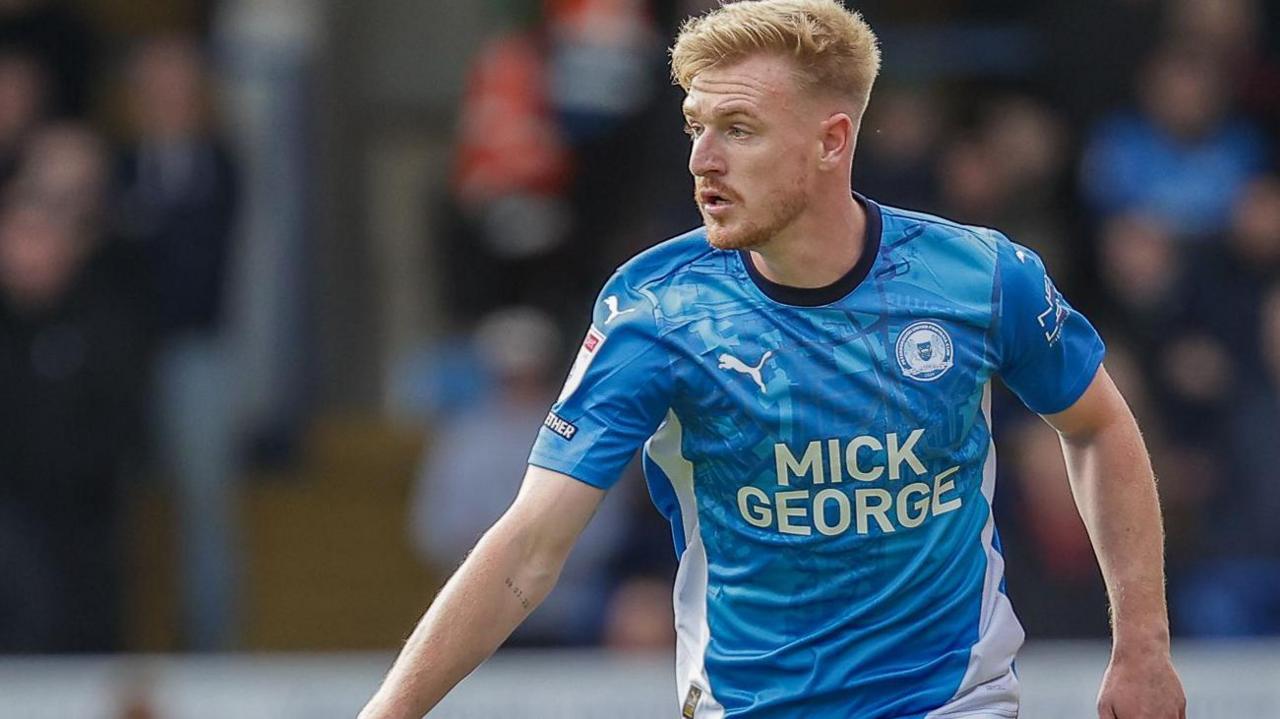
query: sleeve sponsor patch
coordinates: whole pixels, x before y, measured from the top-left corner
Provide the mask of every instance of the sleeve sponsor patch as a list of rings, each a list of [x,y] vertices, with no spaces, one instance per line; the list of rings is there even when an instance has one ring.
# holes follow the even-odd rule
[[[590,365],[607,338],[593,324],[589,329],[559,396],[557,402],[562,403],[577,389]]]
[[[1047,274],[1044,277],[1044,297],[1047,308],[1037,316],[1037,320],[1044,333],[1045,340],[1049,346],[1053,346],[1058,340],[1061,334],[1065,318],[1069,310],[1064,304],[1062,295],[1056,288]]]
[[[554,411],[550,411],[544,421],[544,426],[553,432],[566,440],[571,440],[579,430],[574,424],[560,417]]]

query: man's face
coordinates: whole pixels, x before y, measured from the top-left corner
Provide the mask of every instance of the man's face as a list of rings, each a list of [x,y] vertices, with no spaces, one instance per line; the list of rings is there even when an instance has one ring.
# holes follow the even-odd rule
[[[811,100],[802,94],[792,73],[791,61],[781,56],[755,55],[729,65],[708,68],[694,77],[683,105],[687,131],[692,139],[689,168],[695,179],[695,199],[706,225],[709,244],[719,249],[746,249],[760,247],[790,225],[809,205],[811,169],[820,147],[820,123]]]

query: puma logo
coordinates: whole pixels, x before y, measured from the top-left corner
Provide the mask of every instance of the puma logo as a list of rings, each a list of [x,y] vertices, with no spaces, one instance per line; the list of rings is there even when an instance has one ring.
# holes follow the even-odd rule
[[[613,320],[622,315],[635,311],[635,307],[619,311],[618,306],[618,297],[611,295],[605,298],[604,303],[609,311],[609,315],[603,324],[609,325]]]
[[[740,373],[749,375],[759,387],[761,393],[765,393],[766,389],[761,372],[763,365],[772,355],[773,351],[766,351],[756,366],[749,366],[736,357],[726,353],[719,356],[718,368],[730,370]]]

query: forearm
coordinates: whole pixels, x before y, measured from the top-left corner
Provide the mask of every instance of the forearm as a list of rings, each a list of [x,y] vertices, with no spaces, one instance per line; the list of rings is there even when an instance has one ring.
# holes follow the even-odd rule
[[[1105,580],[1111,605],[1115,652],[1168,650],[1169,630],[1165,597],[1162,518],[1153,474],[1145,446],[1133,418],[1126,409],[1106,425],[1082,436],[1063,436],[1064,452],[1075,499],[1093,544]]]
[[[550,558],[522,539],[519,529],[501,521],[487,533],[438,596],[411,635],[379,691],[359,719],[419,719],[455,685],[496,650],[509,635],[547,595],[559,574],[563,559]]]

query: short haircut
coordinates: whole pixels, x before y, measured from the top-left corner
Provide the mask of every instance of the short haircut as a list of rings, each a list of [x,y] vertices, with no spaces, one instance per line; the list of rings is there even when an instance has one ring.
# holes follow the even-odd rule
[[[865,108],[880,67],[880,52],[875,34],[859,13],[848,10],[835,0],[745,0],[724,5],[701,16],[688,19],[683,24],[671,53],[673,80],[687,91],[697,73],[722,63],[732,63],[758,53],[775,54],[791,58],[796,66],[796,76],[801,89],[828,94],[855,102],[860,114]]]

